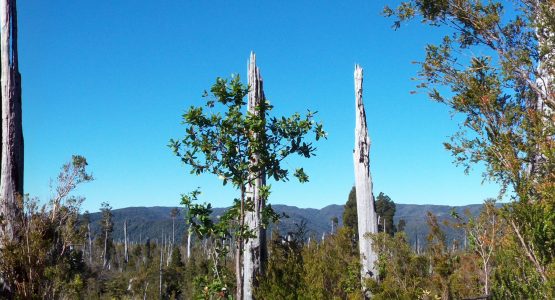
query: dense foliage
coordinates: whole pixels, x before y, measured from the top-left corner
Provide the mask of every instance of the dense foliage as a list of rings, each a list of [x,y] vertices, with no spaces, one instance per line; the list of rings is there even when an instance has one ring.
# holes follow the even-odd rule
[[[448,32],[439,44],[429,44],[419,72],[420,88],[426,90],[432,99],[449,107],[460,119],[460,130],[444,145],[453,155],[457,164],[464,166],[468,173],[475,164],[485,166],[484,178],[499,183],[502,187],[500,198],[506,195],[514,201],[502,211],[502,216],[511,228],[512,238],[503,249],[519,248],[523,259],[514,270],[525,276],[504,276],[506,295],[521,295],[525,298],[536,297],[555,297],[555,220],[554,216],[555,202],[555,110],[554,85],[555,5],[553,1],[535,0],[506,1],[442,0],[412,0],[401,2],[397,8],[385,8],[385,14],[397,18],[393,26],[398,29],[405,22],[416,19],[435,28],[443,28]],[[510,256],[518,252],[506,252]]]
[[[201,204],[189,205],[190,212],[185,214],[196,235],[189,258],[185,244],[175,244],[170,231],[160,236],[129,243],[128,260],[125,254],[123,241],[112,240],[110,235],[112,212],[108,203],[101,206],[103,218],[97,220],[100,230],[91,233],[88,214],[78,217],[80,198],[68,194],[37,210],[35,201],[28,200],[26,204],[35,206],[26,209],[25,243],[11,245],[7,252],[2,252],[6,259],[1,270],[16,279],[12,298],[119,299],[231,299],[235,288],[234,260],[233,239],[222,239],[227,231],[223,215],[216,224],[213,218],[202,219],[202,227],[198,219],[208,207]],[[404,232],[384,233],[363,237],[372,239],[378,250],[379,279],[367,283],[376,299],[449,299],[470,298],[488,294],[500,299],[529,297],[530,293],[546,289],[529,260],[523,256],[513,236],[514,230],[502,216],[505,209],[488,200],[479,215],[453,213],[442,225],[434,214],[428,214],[429,233],[424,249],[420,252],[409,242]],[[266,275],[255,292],[257,299],[362,299],[357,239],[352,228],[347,225],[321,239],[307,232],[306,223],[300,222],[296,229],[285,235],[274,232],[272,240],[268,242],[269,258]],[[72,163],[65,165],[62,174],[59,178],[74,178],[69,182],[82,183],[93,179],[85,170],[86,160],[77,156]],[[446,227],[463,233],[466,239],[452,239],[445,232]],[[514,286],[521,276],[529,280],[529,284]],[[197,194],[189,195],[192,204]]]

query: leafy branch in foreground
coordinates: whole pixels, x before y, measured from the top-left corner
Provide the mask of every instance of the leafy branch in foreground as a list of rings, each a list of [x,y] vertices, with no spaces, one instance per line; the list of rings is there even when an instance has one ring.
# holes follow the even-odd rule
[[[512,227],[513,246],[521,248],[518,252],[529,261],[529,265],[520,265],[522,273],[530,273],[524,269],[531,268],[541,280],[539,285],[518,278],[506,286],[515,291],[521,287],[535,297],[539,295],[549,298],[555,285],[555,220],[553,212],[555,207],[555,98],[553,77],[555,79],[555,5],[553,1],[537,0],[521,0],[512,2],[473,0],[411,0],[402,2],[395,8],[384,8],[385,15],[395,18],[394,27],[399,28],[403,22],[418,18],[425,24],[448,29],[448,33],[439,44],[427,45],[425,58],[420,64],[418,87],[428,92],[430,98],[449,107],[454,115],[461,116],[460,129],[445,146],[455,158],[455,163],[464,166],[467,173],[476,164],[485,166],[484,179],[496,181],[501,185],[500,198],[509,193],[514,202],[503,207],[502,215]],[[542,286],[541,290],[530,291],[523,286]]]
[[[312,132],[316,141],[327,136],[321,124],[314,120],[315,112],[308,111],[304,117],[297,113],[287,118],[270,117],[269,113],[273,107],[267,100],[259,105],[256,110],[263,111],[265,115],[256,115],[243,111],[246,104],[244,98],[248,92],[247,87],[242,84],[239,76],[234,76],[229,80],[218,78],[211,89],[213,98],[209,98],[208,93],[203,96],[206,100],[204,107],[191,107],[183,116],[183,123],[186,127],[184,138],[177,140],[171,139],[169,145],[173,151],[183,162],[191,167],[191,174],[211,173],[216,175],[222,180],[224,185],[230,182],[238,189],[247,185],[249,172],[255,169],[264,169],[268,178],[272,178],[277,181],[288,181],[289,170],[283,167],[281,162],[290,155],[295,154],[308,158],[314,155],[316,149],[311,142],[307,141],[307,134]],[[294,176],[303,181],[309,180],[301,167],[295,171]],[[251,166],[249,159],[255,151],[260,157],[257,166]],[[253,139],[253,132],[265,137],[262,139]],[[216,104],[220,105],[224,112],[215,109]]]

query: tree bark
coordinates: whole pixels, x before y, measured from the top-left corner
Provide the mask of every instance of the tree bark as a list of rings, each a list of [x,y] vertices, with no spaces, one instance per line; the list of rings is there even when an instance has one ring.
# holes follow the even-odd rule
[[[251,166],[254,170],[251,171],[246,191],[247,202],[253,204],[253,209],[245,211],[245,220],[247,228],[254,233],[255,237],[250,238],[245,241],[245,247],[243,257],[243,297],[248,300],[253,298],[253,289],[257,284],[257,277],[264,274],[264,265],[267,258],[266,237],[266,233],[262,223],[262,213],[265,205],[265,201],[260,194],[260,190],[265,184],[265,174],[264,170],[259,168],[259,153],[253,151],[251,159]],[[265,98],[263,88],[263,82],[259,69],[256,65],[256,58],[255,54],[251,52],[250,61],[248,67],[248,80],[249,84],[248,103],[248,112],[252,114],[261,117],[263,121],[265,117]],[[264,137],[253,132],[252,140],[262,141]]]
[[[127,220],[128,219],[124,220],[124,259],[125,263],[128,263],[128,246],[127,229]]]
[[[243,242],[242,237],[238,234],[236,241],[236,254],[235,261],[236,283],[236,298],[239,300],[243,300],[243,273],[242,264]],[[245,187],[241,186],[241,197],[239,227],[241,231],[244,226],[244,215],[245,193]]]
[[[147,297],[147,293],[149,282],[147,281],[145,285],[145,287],[143,295],[143,300],[146,300],[147,299],[146,295]]]
[[[21,98],[21,77],[18,66],[17,23],[16,0],[0,0],[0,79],[1,114],[2,116],[0,172],[0,221],[0,248],[5,247],[4,242],[17,242],[20,238],[19,227],[16,221],[21,219],[22,209],[23,193],[23,174],[24,168],[22,121]],[[6,295],[11,293],[11,288],[0,275],[0,292]]]
[[[103,255],[103,268],[105,269],[107,265],[108,261],[107,256],[107,250],[108,232],[109,231],[105,230],[104,248]]]
[[[92,250],[93,252],[92,245],[92,238],[91,233],[90,224],[91,223],[87,224],[88,233],[89,251],[89,263],[91,267],[92,265]]]
[[[375,208],[374,198],[372,192],[372,180],[370,172],[370,161],[369,157],[370,145],[364,105],[362,95],[363,71],[361,67],[356,64],[354,73],[355,93],[356,123],[355,132],[355,147],[353,156],[354,160],[355,182],[357,205],[359,240],[359,247],[361,259],[361,280],[371,277],[376,277],[377,273],[375,263],[377,259],[377,255],[372,246],[371,240],[365,234],[378,232],[377,219]]]
[[[191,237],[192,233],[189,227],[188,231],[187,244],[187,259],[191,258],[190,257],[191,251]]]
[[[0,206],[0,214],[3,218],[3,223],[0,227],[0,248],[4,238],[8,241],[17,241],[19,236],[17,222],[22,211],[20,201],[23,194],[23,168],[24,164],[23,147],[21,96],[21,76],[18,68],[17,23],[16,0],[0,0],[0,16],[1,30],[0,34],[1,96],[1,112],[2,116],[1,147]]]
[[[162,298],[162,288],[163,274],[162,270],[163,258],[163,251],[164,253],[163,246],[162,248],[160,244],[160,256],[159,273],[159,295],[161,300]]]
[[[172,245],[175,244],[175,216],[173,216],[172,219]]]

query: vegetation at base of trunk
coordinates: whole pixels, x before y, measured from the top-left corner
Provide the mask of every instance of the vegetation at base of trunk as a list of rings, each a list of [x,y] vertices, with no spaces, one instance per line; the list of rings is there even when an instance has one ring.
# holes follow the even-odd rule
[[[93,248],[89,249],[87,238],[87,219],[78,215],[79,197],[69,196],[60,200],[56,215],[64,216],[65,226],[59,226],[59,217],[52,218],[52,211],[47,205],[40,209],[26,209],[29,250],[26,243],[11,246],[1,254],[9,258],[1,269],[4,275],[12,272],[19,279],[13,283],[17,288],[14,299],[24,299],[31,295],[42,298],[131,299],[166,299],[232,299],[235,286],[233,236],[228,230],[237,230],[225,222],[237,223],[235,219],[224,214],[217,220],[209,218],[210,204],[199,204],[195,202],[198,192],[184,196],[191,231],[203,239],[195,239],[190,259],[186,259],[186,240],[180,245],[172,244],[170,231],[166,237],[145,237],[141,243],[132,240],[129,244],[129,259],[126,263],[123,241],[113,240],[109,268],[104,268],[104,234],[102,230],[92,233]],[[518,241],[513,240],[512,227],[502,218],[494,222],[493,216],[501,216],[507,209],[487,200],[480,215],[452,215],[442,221],[431,213],[428,217],[430,232],[425,249],[418,254],[408,242],[404,231],[391,235],[383,232],[369,236],[378,252],[378,279],[365,282],[375,299],[456,299],[477,297],[484,294],[485,283],[484,260],[479,248],[491,249],[489,260],[489,293],[496,298],[530,298],[534,295],[549,295],[550,291],[527,258],[523,257]],[[306,224],[300,223],[294,232],[281,237],[276,231],[268,244],[269,258],[266,275],[259,279],[260,285],[255,290],[256,299],[362,299],[359,267],[358,245],[352,228],[344,226],[321,241],[306,231]],[[468,246],[464,248],[462,239],[447,241],[445,231],[448,227],[468,235]],[[528,281],[528,285],[514,285],[524,278]],[[237,207],[232,207],[227,213],[233,214]],[[92,262],[87,258],[92,250]],[[160,265],[163,273],[160,282]],[[38,202],[29,200],[28,204]]]
[[[0,266],[0,272],[8,282],[9,286],[14,287],[12,298],[27,298],[38,297],[51,299],[64,297],[77,297],[83,293],[85,285],[84,281],[88,272],[80,246],[84,243],[84,233],[80,225],[79,209],[84,198],[71,195],[79,184],[93,180],[92,176],[86,171],[87,161],[83,156],[73,156],[72,161],[65,164],[57,178],[56,194],[47,204],[41,205],[37,198],[26,198],[24,202],[22,219],[17,220],[21,227],[21,242],[4,241],[6,246],[1,252],[2,262]]]

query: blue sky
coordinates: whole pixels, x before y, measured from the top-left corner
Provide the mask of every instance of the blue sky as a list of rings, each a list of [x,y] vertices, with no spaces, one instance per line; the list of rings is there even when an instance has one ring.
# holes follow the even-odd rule
[[[290,114],[296,111],[316,110],[329,135],[328,141],[319,142],[317,156],[308,160],[294,159],[286,165],[292,168],[302,165],[311,177],[306,185],[295,182],[273,184],[272,203],[319,208],[331,204],[343,204],[354,181],[352,161],[354,118],[353,69],[355,63],[362,64],[365,73],[364,96],[372,144],[371,165],[375,193],[384,192],[399,203],[460,205],[480,202],[497,194],[496,185],[482,185],[481,170],[476,170],[468,176],[452,163],[452,159],[441,144],[458,128],[446,108],[427,99],[425,94],[410,95],[416,84],[412,79],[418,67],[410,62],[423,58],[425,43],[440,39],[438,33],[416,23],[394,32],[390,26],[392,21],[379,15],[383,5],[396,3],[381,1],[80,1],[55,1],[22,1],[18,3],[21,72],[22,76],[25,144],[25,188],[27,193],[45,200],[50,196],[49,181],[56,176],[61,165],[74,154],[85,155],[96,180],[78,188],[77,193],[86,197],[83,209],[96,211],[104,200],[116,208],[131,206],[173,206],[179,204],[179,195],[200,186],[203,191],[202,200],[213,202],[215,206],[227,206],[236,193],[211,175],[192,176],[167,147],[168,139],[182,136],[180,116],[190,105],[201,104],[201,93],[210,87],[216,78],[238,73],[245,79],[248,53],[255,50],[265,84],[265,92],[277,115]]]

